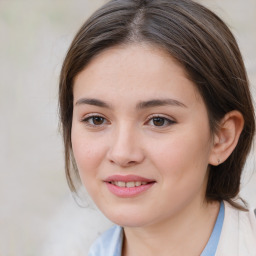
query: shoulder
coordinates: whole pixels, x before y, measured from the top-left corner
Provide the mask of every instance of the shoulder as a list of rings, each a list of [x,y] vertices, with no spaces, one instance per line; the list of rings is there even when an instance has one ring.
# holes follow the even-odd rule
[[[246,229],[251,231],[255,236],[256,239],[256,208],[251,208],[247,211],[242,211],[235,208],[227,202],[224,202],[225,208],[225,218],[224,220],[233,224],[236,222],[239,224],[239,228],[241,229],[246,228]]]
[[[225,201],[224,203],[225,209],[225,213],[223,225],[219,243],[216,255],[226,255],[241,256],[245,255],[252,256],[256,256],[256,220],[253,208],[247,212],[242,211],[238,210]]]
[[[99,237],[97,239],[92,245],[89,251],[89,256],[104,256],[108,255],[115,256],[121,256],[121,252],[123,239],[123,229],[119,226],[115,225],[106,231]]]

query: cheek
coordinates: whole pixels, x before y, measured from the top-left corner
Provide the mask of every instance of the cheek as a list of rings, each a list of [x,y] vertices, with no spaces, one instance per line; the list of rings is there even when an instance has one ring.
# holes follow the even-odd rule
[[[74,156],[79,173],[83,183],[91,177],[96,177],[97,173],[97,170],[101,162],[102,156],[103,158],[104,152],[103,154],[104,148],[101,144],[96,141],[90,136],[85,136],[75,130],[73,131],[72,132],[72,147]]]
[[[157,147],[154,147],[151,153],[151,157],[157,169],[161,170],[161,175],[171,177],[174,183],[180,180],[184,181],[198,179],[199,175],[203,179],[207,170],[209,154],[210,150],[210,146],[208,133],[204,133],[201,137],[200,132],[196,132],[192,130],[190,132],[182,133],[184,132],[175,133],[175,135],[171,135],[163,141],[158,143]]]

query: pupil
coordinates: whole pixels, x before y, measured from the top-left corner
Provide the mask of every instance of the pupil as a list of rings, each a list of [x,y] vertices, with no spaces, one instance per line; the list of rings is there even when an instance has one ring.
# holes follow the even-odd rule
[[[101,117],[93,117],[93,123],[96,125],[101,125],[103,122],[103,118]]]
[[[164,125],[164,119],[159,117],[155,117],[154,119],[153,117],[153,122],[155,126],[160,126]]]

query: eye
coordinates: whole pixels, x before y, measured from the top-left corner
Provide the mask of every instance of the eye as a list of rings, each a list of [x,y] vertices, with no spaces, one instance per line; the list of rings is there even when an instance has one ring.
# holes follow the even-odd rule
[[[96,115],[91,115],[93,116],[86,117],[81,121],[83,122],[90,126],[100,126],[104,125],[107,121],[104,117]]]
[[[176,122],[172,120],[165,117],[159,116],[153,116],[155,117],[150,118],[148,122],[146,122],[150,125],[157,127],[165,127],[171,125],[175,123]]]

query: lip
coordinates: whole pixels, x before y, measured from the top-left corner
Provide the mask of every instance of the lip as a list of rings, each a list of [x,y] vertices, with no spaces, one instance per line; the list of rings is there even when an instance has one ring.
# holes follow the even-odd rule
[[[156,182],[155,180],[148,179],[140,176],[132,175],[124,175],[126,176],[120,175],[113,175],[111,176],[110,176],[106,179],[104,181],[106,185],[110,192],[114,194],[115,196],[123,198],[130,198],[135,197],[146,191],[152,187]],[[113,184],[110,182],[116,182],[114,181],[130,182],[134,182],[138,181],[141,182],[147,182],[147,184],[139,185],[141,186],[129,187],[120,187]]]
[[[150,183],[148,182],[155,182],[155,180],[145,178],[140,176],[134,175],[113,175],[108,177],[103,181],[108,182],[115,181],[130,182],[135,181],[146,182]]]

